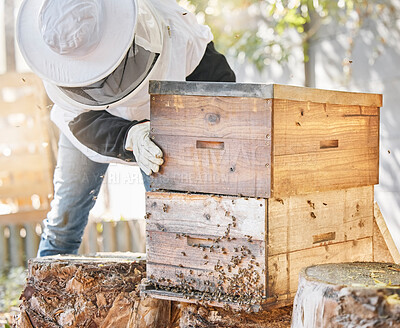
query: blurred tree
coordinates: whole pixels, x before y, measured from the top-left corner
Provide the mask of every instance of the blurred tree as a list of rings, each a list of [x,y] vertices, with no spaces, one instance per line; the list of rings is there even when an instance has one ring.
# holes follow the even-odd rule
[[[255,65],[260,72],[273,61],[281,63],[288,60],[294,48],[301,47],[304,55],[305,85],[310,86],[311,70],[309,59],[309,49],[310,43],[316,36],[321,27],[331,24],[334,34],[338,29],[342,29],[348,34],[347,59],[343,63],[345,71],[350,74],[351,55],[355,38],[361,29],[369,29],[374,32],[375,40],[371,55],[373,59],[379,55],[387,41],[378,31],[377,22],[381,28],[391,29],[395,28],[399,17],[399,1],[393,0],[340,0],[336,1],[328,0],[181,0],[180,3],[197,13],[198,17],[212,28],[218,49],[242,61],[246,60]]]

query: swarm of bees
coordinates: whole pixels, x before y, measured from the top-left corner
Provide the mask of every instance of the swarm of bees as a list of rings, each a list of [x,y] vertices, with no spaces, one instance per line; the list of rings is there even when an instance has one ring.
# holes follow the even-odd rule
[[[225,242],[223,247],[221,243],[225,241],[231,242],[237,239],[231,236],[231,230],[237,226],[238,219],[226,210],[225,216],[231,218],[232,222],[227,224],[226,229],[222,236],[211,238],[207,238],[207,242],[212,244],[205,245],[200,243],[195,243],[188,246],[210,253],[217,252],[214,256],[202,253],[202,263],[207,268],[194,270],[191,268],[186,268],[181,264],[178,265],[173,281],[163,278],[155,279],[153,275],[147,282],[156,289],[162,290],[168,293],[178,294],[185,299],[189,299],[195,302],[216,302],[223,303],[224,307],[243,307],[249,311],[255,307],[259,306],[265,297],[264,292],[265,287],[260,275],[264,273],[264,269],[260,270],[260,263],[256,261],[256,257],[246,245],[229,247]],[[219,258],[216,263],[212,268],[208,266],[215,261],[215,257],[219,254],[227,255],[231,254],[230,258],[225,256],[226,261],[223,264]],[[175,238],[188,237],[185,233],[177,233]],[[253,237],[245,234],[248,243],[253,243]],[[187,258],[188,252],[181,251],[181,254]],[[205,220],[209,220],[211,215],[204,215]],[[160,225],[160,229],[162,232],[164,227]]]

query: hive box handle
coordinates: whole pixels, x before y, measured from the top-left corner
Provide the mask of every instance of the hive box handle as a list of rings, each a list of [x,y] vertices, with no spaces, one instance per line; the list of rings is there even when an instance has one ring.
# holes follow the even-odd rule
[[[338,148],[339,144],[339,141],[337,140],[323,140],[325,141],[320,141],[320,149],[327,149],[334,148]]]
[[[224,150],[224,142],[210,141],[203,141],[197,140],[196,143],[196,148],[199,149],[209,149]]]
[[[188,246],[195,246],[207,248],[211,248],[212,244],[213,246],[213,241],[208,239],[202,238],[196,238],[188,236],[187,237],[187,242]]]

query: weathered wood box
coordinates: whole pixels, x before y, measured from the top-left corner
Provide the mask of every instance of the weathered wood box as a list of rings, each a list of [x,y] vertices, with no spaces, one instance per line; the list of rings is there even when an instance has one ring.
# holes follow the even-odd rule
[[[302,267],[320,263],[374,260],[373,219],[373,185],[378,183],[379,109],[382,101],[379,95],[327,91],[287,86],[214,83],[153,82],[150,87],[151,97],[151,136],[164,152],[165,163],[152,180],[153,192],[147,193],[147,285],[143,285],[143,292],[157,298],[194,302],[205,301],[217,306],[232,305],[257,310],[260,306],[269,307],[285,305],[291,302],[297,290],[298,274]]]
[[[378,183],[379,149],[379,108],[382,104],[382,95],[332,91],[280,85],[221,83],[152,81],[150,85],[151,103],[151,138],[163,149],[165,162],[159,174],[155,174],[152,180],[152,189],[158,189],[268,198],[371,185]]]
[[[373,186],[348,189],[271,199],[160,192],[147,193],[147,276],[149,283],[147,293],[159,298],[195,301],[200,299],[210,301],[217,306],[224,303],[251,304],[256,307],[262,304],[266,306],[284,305],[292,301],[297,289],[298,273],[302,267],[313,264],[348,261],[373,261]]]

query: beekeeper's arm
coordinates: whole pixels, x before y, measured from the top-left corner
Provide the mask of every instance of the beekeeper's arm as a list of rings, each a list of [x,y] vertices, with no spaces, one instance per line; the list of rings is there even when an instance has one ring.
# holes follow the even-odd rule
[[[104,111],[89,111],[79,115],[73,120],[69,124],[70,129],[75,138],[82,144],[96,152],[104,156],[117,158],[126,162],[135,161],[144,172],[149,175],[153,172],[159,172],[159,166],[163,164],[163,154],[159,147],[154,144],[149,138],[150,124],[149,120],[135,121],[130,121],[113,115],[108,112]]]
[[[90,159],[96,162],[133,164],[136,162],[143,171],[148,175],[152,172],[157,172],[163,161],[161,150],[148,138],[149,124],[148,120],[136,121],[131,121],[115,116],[104,110],[96,111],[88,111],[84,112],[73,109],[67,109],[55,104],[52,109],[51,114],[52,120],[60,129],[77,149]]]

